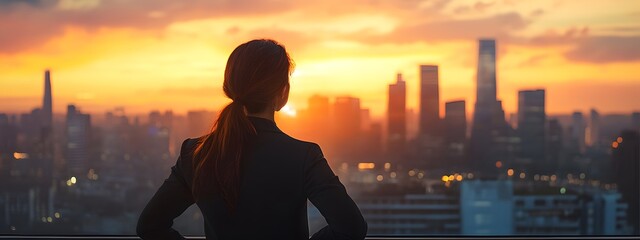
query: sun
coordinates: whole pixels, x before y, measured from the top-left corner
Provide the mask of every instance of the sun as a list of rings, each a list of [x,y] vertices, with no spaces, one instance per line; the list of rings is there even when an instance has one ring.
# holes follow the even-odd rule
[[[297,115],[297,111],[289,104],[286,105],[279,111],[286,115],[291,117],[295,117]]]

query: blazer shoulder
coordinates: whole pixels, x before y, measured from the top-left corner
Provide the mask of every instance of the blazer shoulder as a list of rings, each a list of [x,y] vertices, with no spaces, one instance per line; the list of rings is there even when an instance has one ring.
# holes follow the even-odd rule
[[[199,140],[198,138],[188,138],[183,141],[181,146],[179,156],[174,169],[187,178],[191,176],[191,174],[193,163],[193,156],[194,152]]]
[[[188,138],[184,140],[181,146],[180,153],[181,156],[191,156],[195,150],[197,144],[200,138]]]
[[[283,132],[282,134],[290,141],[293,146],[300,148],[307,149],[311,148],[315,148],[319,149],[320,147],[318,144],[313,142],[301,140],[293,137]]]
[[[287,137],[291,139],[292,142],[294,142],[297,148],[305,151],[308,158],[311,158],[311,160],[315,160],[315,159],[324,157],[320,146],[316,143],[308,141],[300,140],[287,135]]]

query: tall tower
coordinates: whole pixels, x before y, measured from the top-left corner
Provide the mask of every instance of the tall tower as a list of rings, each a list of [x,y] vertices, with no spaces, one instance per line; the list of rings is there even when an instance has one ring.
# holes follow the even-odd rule
[[[51,87],[50,70],[46,69],[48,70],[45,70],[45,84],[43,101],[42,112],[42,123],[43,127],[51,127],[52,123],[52,94]]]
[[[388,134],[387,138],[388,146],[387,150],[390,154],[394,155],[403,153],[405,149],[407,125],[406,122],[406,83],[402,78],[402,74],[398,73],[397,76],[396,83],[389,85],[388,96],[387,123],[388,125],[387,130]]]
[[[433,137],[438,135],[440,127],[439,126],[440,121],[439,114],[439,83],[438,85],[439,77],[438,66],[434,65],[420,65],[420,79],[421,77],[420,86],[420,111],[419,132],[421,136],[428,136]]]
[[[497,138],[496,134],[503,131],[505,126],[501,126],[504,121],[504,114],[502,109],[501,102],[497,100],[497,94],[496,87],[497,83],[496,76],[496,44],[494,39],[482,39],[479,40],[477,72],[477,91],[470,142],[470,160],[474,163],[475,167],[482,171],[490,169],[496,161],[501,161],[501,159],[495,159],[494,142]]]
[[[481,39],[479,42],[479,51],[477,67],[477,97],[476,104],[481,104],[481,107],[490,106],[497,100],[496,79],[496,44],[494,39]]]

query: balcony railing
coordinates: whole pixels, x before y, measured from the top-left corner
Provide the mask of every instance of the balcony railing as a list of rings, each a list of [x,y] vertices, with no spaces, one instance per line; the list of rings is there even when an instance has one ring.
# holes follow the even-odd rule
[[[463,239],[473,240],[474,239],[513,239],[528,240],[549,238],[554,240],[575,239],[638,239],[638,236],[436,236],[432,237],[426,236],[368,236],[365,240],[440,240]],[[86,235],[60,235],[56,236],[38,235],[1,235],[0,239],[32,240],[53,239],[71,239],[108,240],[139,240],[140,238],[133,236],[108,236]],[[187,236],[186,239],[205,239],[205,236]]]

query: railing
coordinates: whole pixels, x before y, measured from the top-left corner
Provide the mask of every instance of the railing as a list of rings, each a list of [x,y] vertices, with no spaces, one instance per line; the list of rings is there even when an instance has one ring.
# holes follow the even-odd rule
[[[368,236],[365,240],[441,240],[464,239],[472,240],[475,239],[513,239],[528,240],[549,238],[554,240],[577,239],[638,239],[638,236],[437,236],[433,237],[423,236]],[[28,235],[1,235],[0,239],[32,240],[53,239],[71,239],[108,240],[139,240],[140,238],[133,236],[101,236],[79,235],[60,235],[56,236],[36,235],[26,236]],[[205,239],[205,236],[187,236],[186,239]]]

